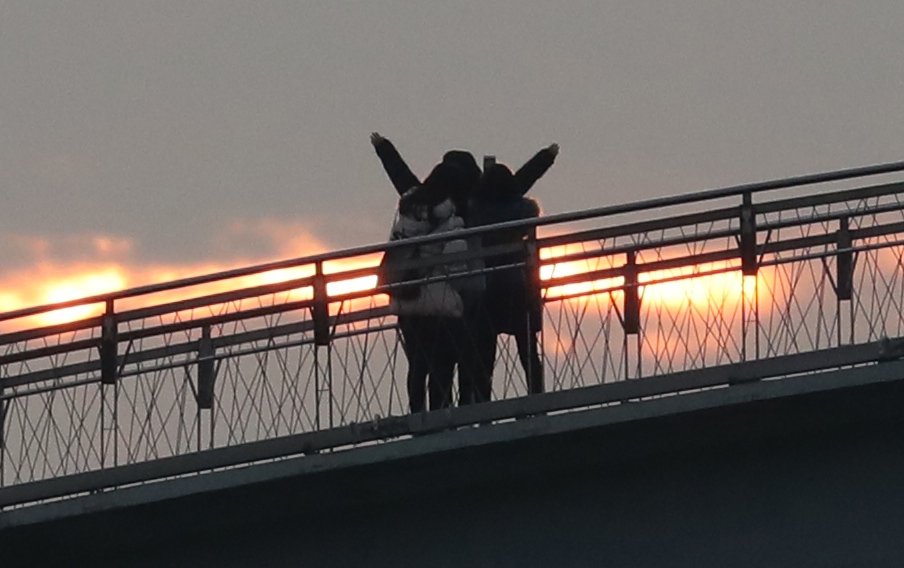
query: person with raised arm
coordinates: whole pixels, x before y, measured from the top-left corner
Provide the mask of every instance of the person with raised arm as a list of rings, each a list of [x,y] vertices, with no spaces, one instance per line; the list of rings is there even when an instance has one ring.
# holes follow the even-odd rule
[[[435,410],[452,404],[452,385],[455,366],[460,358],[464,307],[461,296],[448,277],[468,270],[461,262],[436,263],[437,257],[466,251],[467,245],[463,239],[450,239],[394,249],[407,251],[403,260],[420,262],[421,267],[405,270],[401,277],[388,278],[389,283],[412,283],[396,287],[391,293],[391,311],[397,315],[404,351],[408,360],[407,385],[410,412],[417,413],[427,409],[427,395],[429,391],[429,410]],[[459,182],[460,174],[455,166],[440,163],[423,183],[413,187],[401,195],[389,240],[394,241],[461,230],[464,226],[449,195]],[[384,276],[390,273],[393,266],[384,267]]]
[[[493,331],[489,313],[485,299],[486,277],[482,274],[469,278],[459,278],[454,282],[464,304],[463,333],[459,364],[459,405],[486,401],[490,399],[491,379],[495,356],[495,344],[497,333]],[[444,153],[441,164],[449,164],[458,167],[461,175],[459,185],[451,190],[450,196],[456,208],[457,215],[462,216],[466,227],[477,226],[485,222],[473,223],[470,209],[482,173],[472,153],[464,150],[456,149]],[[377,132],[373,132],[370,139],[389,179],[397,193],[402,194],[412,187],[420,184],[419,178],[413,173],[392,142]],[[513,185],[523,197],[553,164],[558,153],[558,145],[552,144],[538,152],[515,173]],[[467,239],[468,251],[479,251],[482,244],[480,237],[472,237]],[[483,261],[478,259],[469,263],[468,272],[479,273],[485,268]]]
[[[411,170],[393,143],[388,139],[377,132],[373,132],[370,139],[387,175],[396,191],[400,195],[412,187],[421,183],[419,179]],[[481,177],[482,172],[471,152],[459,149],[448,150],[443,156],[442,162],[458,166],[463,174],[461,188],[452,197],[458,208],[458,214],[464,218],[468,227],[468,202]],[[538,152],[515,172],[516,183],[525,195],[553,164],[558,153],[558,144],[552,144]]]
[[[479,373],[473,378],[475,402],[488,401],[491,395],[492,370],[495,360],[498,334],[509,334],[515,337],[519,358],[527,379],[528,394],[542,393],[545,389],[543,366],[539,356],[539,333],[542,328],[542,308],[541,289],[538,270],[528,268],[526,246],[522,251],[488,257],[484,261],[488,268],[517,265],[511,268],[488,272],[482,304],[486,319],[471,328],[477,332],[475,339]],[[539,153],[515,174],[505,164],[492,164],[485,170],[469,204],[469,226],[483,226],[539,217],[541,212],[538,202],[525,196],[532,185],[552,166],[559,152],[558,144],[553,144]],[[487,247],[524,242],[528,234],[523,230],[515,229],[488,233],[483,236],[482,246]]]

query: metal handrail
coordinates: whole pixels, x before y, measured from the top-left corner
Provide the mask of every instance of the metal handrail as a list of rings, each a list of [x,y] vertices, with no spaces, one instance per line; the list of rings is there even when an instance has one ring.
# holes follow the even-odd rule
[[[539,227],[554,224],[573,222],[590,219],[740,196],[768,191],[879,175],[904,171],[904,161],[888,163],[778,179],[761,182],[744,184],[628,203],[550,215],[538,218],[513,221],[490,226],[469,228],[455,233],[454,237],[447,234],[428,235],[400,241],[355,247],[303,257],[271,262],[163,283],[153,284],[62,302],[31,307],[0,314],[0,322],[13,320],[80,305],[96,304],[232,279],[264,272],[327,262],[344,258],[379,253],[401,246],[415,245],[471,236],[504,229]]]
[[[313,285],[316,276],[307,276],[283,282],[257,286],[117,312],[113,316],[116,322],[199,307],[217,302],[292,290]],[[647,230],[655,224],[658,229],[690,224],[704,217],[707,221],[729,220],[730,207],[699,213],[693,213],[670,218],[666,227],[661,220],[634,222],[624,225],[589,230],[536,240],[539,246],[556,246],[573,242],[596,239]],[[541,259],[539,264],[564,263],[620,254],[628,250],[652,248],[710,239],[737,236],[740,230],[732,228],[710,234],[685,236],[660,241],[566,254],[552,259]],[[763,203],[765,210],[771,212],[782,210],[772,205],[776,203],[791,207],[799,205],[827,204],[859,198],[861,194],[873,197],[881,197],[904,191],[904,184],[899,182],[882,185]],[[651,263],[638,263],[637,272],[646,272],[670,268],[674,265],[702,259],[707,262],[729,260],[740,256],[738,251],[723,250],[703,256],[678,257]],[[104,318],[97,316],[86,320],[45,328],[34,328],[0,335],[0,343],[34,336],[43,330],[51,334],[98,326]],[[611,267],[564,277],[553,277],[543,281],[543,288],[554,288],[558,286],[619,276],[625,271],[620,267]],[[836,238],[829,233],[790,241],[764,243],[758,247],[760,254],[773,253],[806,245],[830,244]],[[864,215],[900,209],[900,204],[882,206],[878,205],[854,212],[830,212],[810,216],[795,223],[815,223],[850,215]],[[10,362],[38,357],[48,350],[62,352],[75,350],[54,346],[0,357],[0,362]],[[501,245],[452,255],[454,261],[488,257],[507,247]],[[331,273],[322,277],[329,281],[372,275],[375,267],[371,267]],[[388,291],[385,285],[355,293],[329,297],[328,301],[335,302],[370,296]],[[900,231],[901,223],[897,223],[877,234],[878,227],[850,230],[853,239]],[[314,303],[313,297],[282,306],[275,305],[264,310],[275,313],[309,307]],[[239,311],[222,317],[231,322],[254,316],[256,312]],[[166,326],[132,333],[137,337],[154,335],[170,329]],[[481,227],[479,231],[496,231],[513,223]],[[199,327],[204,321],[191,321],[178,324],[184,328]],[[785,226],[788,222],[762,225],[762,230]],[[93,303],[91,298],[75,301],[83,305]],[[88,342],[92,345],[101,342],[99,337]],[[419,239],[411,239],[402,244],[409,245]],[[691,278],[695,275],[684,275],[677,278]],[[625,287],[616,285],[613,290]],[[131,336],[128,332],[121,337]]]

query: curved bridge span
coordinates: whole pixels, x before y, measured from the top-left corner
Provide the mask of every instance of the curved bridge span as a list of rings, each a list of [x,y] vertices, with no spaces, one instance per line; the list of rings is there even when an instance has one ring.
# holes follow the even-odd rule
[[[406,364],[386,295],[394,286],[378,283],[377,266],[387,248],[448,238],[442,235],[294,259],[0,315],[0,556],[5,566],[77,559],[114,565],[295,565],[305,557],[312,563],[398,565],[523,565],[527,563],[582,565],[598,559],[618,565],[698,565],[711,559],[730,565],[884,563],[900,556],[900,489],[904,463],[898,403],[904,383],[904,162],[740,186],[469,230],[454,236],[522,231],[523,241],[448,255],[441,262],[468,262],[515,254],[526,261],[508,267],[537,275],[545,313],[541,341],[546,393],[531,395],[511,339],[501,335],[491,402],[409,416],[403,387]]]

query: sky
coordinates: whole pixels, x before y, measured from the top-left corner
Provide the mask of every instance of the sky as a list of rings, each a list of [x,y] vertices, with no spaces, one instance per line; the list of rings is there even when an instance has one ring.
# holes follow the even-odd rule
[[[451,0],[445,1],[155,0],[151,2],[75,0],[0,0],[0,311],[183,276],[386,240],[396,199],[368,140],[374,130],[392,139],[415,171],[423,176],[448,148],[463,148],[516,166],[553,141],[562,146],[558,162],[532,192],[548,214],[768,179],[904,159],[904,2],[888,0],[627,1]]]

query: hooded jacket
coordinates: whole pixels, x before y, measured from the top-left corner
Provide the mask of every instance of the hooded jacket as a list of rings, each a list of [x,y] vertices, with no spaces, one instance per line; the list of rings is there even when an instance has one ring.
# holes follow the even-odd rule
[[[392,228],[390,240],[393,241],[460,230],[464,228],[464,222],[455,212],[454,204],[448,198],[435,205],[431,203],[405,203],[414,198],[416,193],[423,190],[425,186],[417,186],[402,196],[398,213]],[[417,285],[416,294],[403,296],[398,295],[392,296],[391,307],[393,313],[404,316],[409,315],[455,317],[463,317],[463,302],[459,293],[449,280],[440,280]],[[412,252],[412,257],[428,259],[441,255],[467,251],[467,244],[462,238],[418,245]],[[464,272],[469,267],[464,263],[451,263],[447,264],[436,264],[422,269],[413,276],[417,279],[433,277],[442,277]]]
[[[485,302],[496,333],[517,333],[529,326],[530,332],[538,332],[541,326],[542,306],[540,295],[539,274],[529,273],[523,266],[491,272],[487,276]],[[483,226],[539,217],[540,207],[536,201],[524,196],[524,187],[517,177],[504,164],[496,164],[487,169],[470,202],[470,226]],[[487,247],[503,244],[514,244],[523,241],[527,234],[523,228],[486,233],[482,239],[482,246]],[[489,267],[526,263],[527,258],[525,250],[486,258],[485,263]]]
[[[540,213],[540,206],[534,199],[525,197],[526,191],[516,176],[504,164],[495,164],[486,171],[469,204],[470,216],[469,227],[477,227],[539,217]],[[482,245],[487,246],[517,242],[524,238],[524,230],[513,229],[509,231],[488,233],[483,236]],[[505,263],[506,259],[497,259],[491,258],[486,260],[489,266],[495,266]]]

